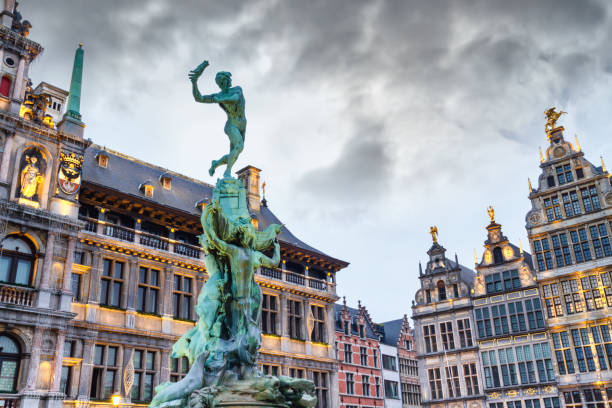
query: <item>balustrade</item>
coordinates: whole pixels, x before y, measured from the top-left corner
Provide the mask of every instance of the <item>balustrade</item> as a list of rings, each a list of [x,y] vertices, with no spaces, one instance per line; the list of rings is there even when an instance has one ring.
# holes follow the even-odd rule
[[[200,258],[200,249],[194,246],[188,244],[176,242],[174,246],[173,252],[177,254],[186,256],[194,258]]]
[[[26,288],[11,286],[3,284],[0,284],[0,303],[12,304],[17,305],[28,306],[32,306],[34,303],[34,290],[30,288]]]
[[[169,246],[169,243],[166,238],[146,233],[141,233],[139,237],[139,243],[146,246],[157,249],[167,251]]]
[[[19,404],[20,400],[19,401],[18,397],[13,398],[5,396],[1,396],[0,399],[0,408],[19,408]]]

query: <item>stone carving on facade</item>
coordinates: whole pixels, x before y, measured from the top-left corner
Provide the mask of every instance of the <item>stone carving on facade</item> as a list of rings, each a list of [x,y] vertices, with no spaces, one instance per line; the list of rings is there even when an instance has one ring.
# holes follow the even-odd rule
[[[529,286],[533,284],[533,276],[528,266],[524,264],[520,267],[519,272],[519,276],[521,284],[524,287]]]
[[[83,156],[78,156],[73,153],[66,154],[68,153],[60,152],[60,162],[58,176],[58,184],[62,192],[69,195],[75,194],[79,189],[81,182],[81,174],[82,170]]]
[[[35,123],[51,128],[55,127],[52,116],[46,112],[47,108],[51,106],[52,100],[51,96],[47,94],[35,94],[31,86],[31,82],[27,82],[26,89],[23,103],[20,112],[20,116],[27,120],[32,121]]]
[[[611,192],[607,194],[606,193],[605,200],[606,204],[608,205],[612,205],[612,192]]]
[[[46,161],[38,148],[34,147],[28,147],[22,154],[19,170],[19,191],[18,195],[20,203],[32,205],[38,207],[40,198],[39,196],[39,187],[44,181],[44,175],[46,168]]]
[[[124,387],[125,395],[130,395],[134,380],[134,370],[133,359],[134,349],[131,350],[130,356],[126,365],[125,364],[123,379],[123,383]]]
[[[11,30],[25,37],[29,36],[29,32],[32,27],[31,23],[27,20],[22,20],[21,13],[17,9],[19,3],[16,1],[15,6],[13,13],[13,19],[12,23]]]
[[[484,295],[485,293],[485,287],[484,276],[481,274],[483,273],[479,273],[475,276],[474,281],[474,294],[477,295]]]
[[[532,226],[539,225],[542,221],[542,217],[541,213],[539,209],[535,209],[533,210],[532,210],[528,213],[527,218],[528,226]]]

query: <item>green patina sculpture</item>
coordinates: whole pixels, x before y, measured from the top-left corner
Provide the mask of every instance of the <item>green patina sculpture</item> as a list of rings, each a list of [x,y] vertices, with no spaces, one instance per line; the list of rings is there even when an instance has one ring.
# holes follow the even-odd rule
[[[253,278],[259,266],[274,267],[280,263],[280,248],[276,237],[283,227],[274,223],[261,232],[253,226],[247,206],[246,191],[242,181],[230,177],[229,172],[243,145],[244,125],[244,100],[240,88],[229,88],[224,72],[218,82],[223,91],[218,95],[200,96],[195,82],[208,63],[204,62],[189,75],[193,82],[194,96],[199,102],[217,102],[229,113],[225,129],[230,139],[231,149],[230,154],[213,163],[212,173],[218,164],[227,163],[225,177],[217,181],[211,202],[202,213],[201,220],[203,231],[200,241],[205,253],[205,264],[209,277],[202,289],[195,308],[198,318],[196,325],[179,339],[172,348],[172,358],[187,357],[191,365],[189,372],[180,382],[164,383],[156,387],[156,394],[150,404],[150,408],[163,407],[208,408],[229,406],[240,407],[294,407],[309,408],[315,406],[314,384],[309,380],[263,375],[257,368],[257,357],[261,342],[260,320],[261,316],[261,290]],[[238,96],[235,100],[228,96],[229,91]],[[271,257],[263,253],[271,249]],[[236,136],[240,136],[240,143],[236,143]],[[238,119],[232,115],[239,111]]]
[[[222,92],[208,95],[201,95],[198,88],[197,81],[205,69],[209,65],[208,61],[203,61],[199,66],[189,73],[189,77],[192,83],[192,90],[194,98],[197,102],[204,103],[217,103],[227,113],[227,120],[224,130],[230,141],[230,150],[229,154],[223,156],[218,160],[213,160],[209,172],[211,177],[219,165],[226,164],[226,169],[223,176],[227,178],[231,177],[231,169],[243,149],[246,129],[245,102],[241,87],[231,87],[231,73],[223,71],[216,73],[215,80]]]

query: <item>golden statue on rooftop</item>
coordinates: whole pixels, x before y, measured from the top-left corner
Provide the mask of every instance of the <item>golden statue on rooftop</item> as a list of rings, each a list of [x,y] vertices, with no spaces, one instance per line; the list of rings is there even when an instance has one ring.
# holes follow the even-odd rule
[[[556,108],[552,106],[552,108],[547,109],[544,113],[547,119],[547,121],[545,125],[545,130],[548,134],[549,133],[557,127],[556,124],[557,121],[562,114],[566,114],[568,113],[563,111],[555,112]]]
[[[430,234],[432,235],[432,239],[434,243],[438,243],[437,242],[438,231],[437,226],[431,226],[430,229]]]
[[[491,223],[495,223],[495,212],[493,206],[488,206],[487,211],[491,221]]]

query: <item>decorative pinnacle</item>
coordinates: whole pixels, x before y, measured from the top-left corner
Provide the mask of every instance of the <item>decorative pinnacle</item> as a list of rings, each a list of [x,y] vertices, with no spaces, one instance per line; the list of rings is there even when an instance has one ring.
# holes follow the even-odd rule
[[[530,178],[528,178],[528,182],[529,192],[531,194],[533,190],[532,188],[532,184],[531,183]]]
[[[519,239],[519,247],[521,256],[523,256],[523,251],[522,242],[520,238]]]
[[[438,231],[437,226],[431,226],[430,229],[430,233],[432,237],[433,243],[437,243],[438,241],[437,237],[438,235]]]
[[[607,172],[604,160],[603,155],[600,156],[602,166],[602,170],[604,173]]]
[[[576,151],[579,152],[581,151],[581,147],[579,142],[577,134],[575,134],[576,147]]]
[[[539,147],[539,150],[540,160],[542,164],[545,160],[544,159],[543,153],[541,147]]]
[[[487,211],[490,218],[490,220],[492,224],[495,223],[495,212],[493,206],[489,205],[491,206],[488,206]]]
[[[263,181],[262,186],[263,199],[265,200],[266,187],[266,183],[267,182]]]
[[[478,265],[478,258],[476,249],[474,247],[474,259],[475,265]]]

